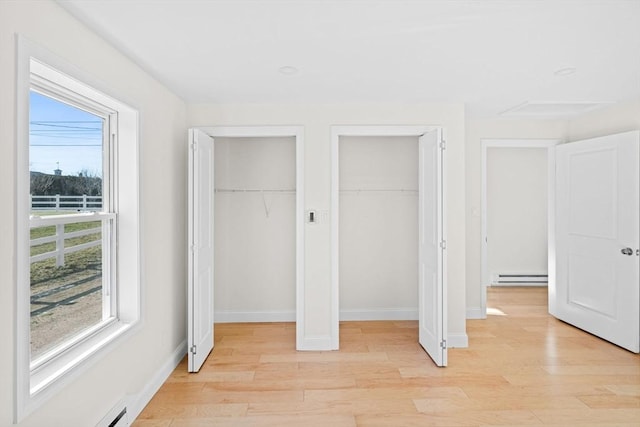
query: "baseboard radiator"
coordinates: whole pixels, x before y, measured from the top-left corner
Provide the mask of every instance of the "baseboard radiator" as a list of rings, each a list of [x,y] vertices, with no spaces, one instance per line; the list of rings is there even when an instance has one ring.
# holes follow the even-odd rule
[[[531,285],[546,285],[548,282],[548,274],[509,274],[501,273],[494,276],[493,285],[522,285],[526,284]]]
[[[126,403],[125,401],[121,401],[107,413],[107,415],[98,423],[96,427],[130,427],[130,421],[128,416]]]

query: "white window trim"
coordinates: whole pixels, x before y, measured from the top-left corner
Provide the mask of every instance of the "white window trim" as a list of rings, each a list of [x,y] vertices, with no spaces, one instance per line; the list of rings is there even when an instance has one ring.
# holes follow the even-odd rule
[[[110,91],[94,79],[21,35],[17,35],[16,120],[16,219],[16,256],[15,305],[16,315],[14,343],[15,353],[15,401],[14,422],[19,422],[76,378],[120,342],[125,333],[133,330],[140,318],[140,298],[141,276],[140,247],[138,115],[136,110],[109,95]],[[29,275],[30,255],[29,248],[30,208],[28,195],[30,190],[29,170],[29,95],[33,72],[45,79],[74,93],[86,94],[97,105],[118,113],[118,141],[111,155],[117,158],[118,171],[104,171],[114,174],[111,179],[113,203],[117,206],[117,215],[126,221],[118,220],[117,284],[118,300],[115,310],[116,318],[87,333],[82,341],[72,346],[54,359],[32,370],[30,356],[30,304]]]

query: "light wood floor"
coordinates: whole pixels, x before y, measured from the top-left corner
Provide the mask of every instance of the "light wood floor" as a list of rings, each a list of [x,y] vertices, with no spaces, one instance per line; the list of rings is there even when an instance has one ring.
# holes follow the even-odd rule
[[[545,288],[491,288],[487,303],[494,313],[485,320],[468,321],[469,348],[449,350],[449,367],[436,368],[417,343],[417,322],[407,321],[381,322],[342,322],[340,326],[341,351],[336,352],[295,352],[295,324],[217,324],[215,349],[199,374],[188,374],[183,360],[132,426],[305,426],[478,426],[483,425],[640,426],[640,357],[558,321],[547,315]]]

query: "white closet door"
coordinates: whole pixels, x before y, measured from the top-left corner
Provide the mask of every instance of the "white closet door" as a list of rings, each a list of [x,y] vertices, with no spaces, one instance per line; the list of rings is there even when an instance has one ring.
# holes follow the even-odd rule
[[[446,283],[444,272],[446,242],[444,238],[443,209],[443,161],[444,151],[441,145],[440,131],[432,131],[419,138],[419,260],[419,342],[435,363],[439,366],[447,366],[446,327]]]
[[[213,348],[214,303],[213,298],[214,264],[214,148],[213,139],[198,129],[189,129],[188,201],[188,371],[197,373]]]
[[[561,145],[556,148],[556,285],[550,289],[550,313],[559,319],[634,352],[639,352],[640,327],[639,232],[639,131],[630,132]]]

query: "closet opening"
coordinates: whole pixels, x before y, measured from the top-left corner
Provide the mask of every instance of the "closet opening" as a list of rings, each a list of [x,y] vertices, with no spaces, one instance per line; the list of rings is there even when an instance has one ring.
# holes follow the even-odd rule
[[[189,361],[189,372],[198,372],[214,345],[215,322],[295,322],[296,346],[299,350],[304,336],[304,157],[303,128],[299,126],[218,126],[189,129],[188,225],[188,305],[187,310]]]
[[[214,233],[214,322],[295,322],[296,303],[296,137],[214,137],[215,158]]]
[[[334,350],[339,348],[340,320],[418,320],[418,341],[437,366],[447,366],[446,256],[446,217],[444,209],[446,193],[445,176],[446,154],[442,128],[427,126],[332,126],[332,302],[331,345]]]
[[[339,177],[340,225],[339,246],[340,320],[418,320],[418,136],[341,136],[339,140],[340,173]]]

